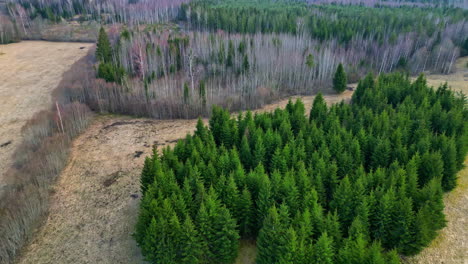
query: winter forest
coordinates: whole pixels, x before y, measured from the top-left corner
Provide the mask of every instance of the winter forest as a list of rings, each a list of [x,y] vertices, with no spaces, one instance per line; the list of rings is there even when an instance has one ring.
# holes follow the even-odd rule
[[[0,45],[25,40],[94,41],[97,47],[67,75],[71,81],[60,87],[56,107],[61,106],[67,135],[54,110],[35,124],[38,132],[31,133],[28,157],[51,146],[65,145],[64,153],[51,170],[56,178],[65,165],[71,140],[86,128],[93,113],[164,119],[198,119],[195,132],[178,141],[174,147],[159,149],[155,146],[152,155],[146,158],[141,172],[139,210],[133,236],[145,260],[157,264],[230,264],[236,261],[241,241],[251,243],[256,247],[255,263],[262,264],[385,264],[403,263],[406,257],[418,254],[431,243],[446,224],[443,197],[457,186],[457,172],[462,169],[468,149],[466,96],[445,86],[429,87],[424,74],[449,74],[455,71],[455,60],[468,54],[468,6],[461,0],[112,0],[0,0]],[[49,178],[38,193],[40,209],[29,214],[0,203],[0,226],[8,242],[0,246],[0,260],[12,261],[30,234],[36,220],[46,211]],[[250,112],[274,101],[297,95],[316,95],[311,109],[306,109],[303,102],[290,100],[285,109],[277,109],[267,113]],[[350,101],[327,105],[323,94],[340,94],[347,90],[354,92]],[[26,198],[13,205],[18,208],[30,208]],[[25,159],[17,171],[32,171]],[[66,137],[66,144],[59,140],[48,142],[47,138]],[[15,192],[28,196],[20,185]]]

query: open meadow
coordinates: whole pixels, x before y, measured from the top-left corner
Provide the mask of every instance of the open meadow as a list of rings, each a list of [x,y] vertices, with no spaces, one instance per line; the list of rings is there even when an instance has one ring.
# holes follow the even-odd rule
[[[33,41],[24,41],[24,42],[5,45],[0,45],[0,155],[0,192],[9,179],[4,178],[5,173],[12,164],[12,154],[22,139],[21,129],[37,112],[48,109],[52,106],[51,95],[52,91],[56,88],[60,81],[64,72],[68,71],[73,64],[87,53],[92,44],[80,43],[68,43]]]

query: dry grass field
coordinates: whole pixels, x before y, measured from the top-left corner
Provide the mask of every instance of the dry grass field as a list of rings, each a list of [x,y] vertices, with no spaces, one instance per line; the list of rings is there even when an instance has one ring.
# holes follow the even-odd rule
[[[452,89],[458,91],[462,91],[465,95],[468,94],[468,69],[467,65],[468,61],[468,56],[458,59],[456,62],[456,70],[453,74],[447,75],[443,75],[435,74],[427,76],[427,80],[428,84],[432,86],[437,87],[446,82],[447,82]]]
[[[51,200],[50,212],[45,223],[37,232],[34,239],[25,249],[18,262],[22,264],[32,263],[144,263],[141,254],[131,235],[137,218],[139,199],[139,175],[145,157],[151,153],[151,147],[154,143],[161,148],[175,144],[177,140],[194,131],[196,120],[170,120],[166,121],[134,118],[108,115],[97,117],[89,129],[74,141],[68,165],[62,173],[54,189]],[[411,259],[412,263],[443,263],[431,261],[436,258],[445,259],[444,263],[463,263],[451,261],[457,252],[466,248],[468,237],[466,233],[466,221],[468,204],[466,179],[468,175],[468,171],[464,170],[461,174],[460,186],[446,198],[449,204],[446,210],[448,222],[448,227],[443,230],[440,238],[419,257]],[[241,245],[242,252],[236,263],[251,263],[255,254],[255,248],[250,242],[243,241]],[[352,92],[346,92],[341,95],[325,95],[327,102],[332,103],[351,99]],[[287,99],[267,106],[257,111],[269,111],[286,105]],[[306,109],[310,109],[314,96],[301,97],[305,104]],[[458,87],[467,91],[466,83],[462,81]],[[445,256],[438,256],[431,252],[443,252]],[[453,244],[447,244],[446,240],[454,240]],[[442,251],[438,247],[451,247]],[[428,76],[429,82],[433,81],[432,76]],[[458,71],[454,76],[460,76]]]
[[[86,55],[91,44],[46,42],[40,41],[27,41],[23,42],[6,45],[0,45],[0,187],[7,183],[4,174],[11,165],[11,155],[21,141],[21,129],[30,118],[36,113],[42,110],[48,109],[51,105],[51,93],[58,85],[64,72],[66,72],[77,60]]]

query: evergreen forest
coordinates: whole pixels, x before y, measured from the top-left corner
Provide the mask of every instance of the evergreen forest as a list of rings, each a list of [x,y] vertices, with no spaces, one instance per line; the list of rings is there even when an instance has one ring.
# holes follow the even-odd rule
[[[262,114],[242,113],[235,117],[219,107],[213,108],[208,127],[199,119],[194,135],[188,135],[172,148],[168,147],[159,151],[155,148],[152,156],[146,158],[141,175],[142,200],[135,236],[146,259],[152,263],[233,263],[237,255],[240,239],[255,241],[258,250],[256,260],[257,264],[290,263],[341,263],[345,264],[380,263],[400,263],[400,257],[417,254],[435,238],[438,230],[445,226],[443,194],[456,186],[456,172],[461,169],[467,150],[467,120],[466,99],[451,91],[444,85],[435,90],[427,86],[424,75],[412,82],[403,74],[395,73],[376,77],[370,74],[361,80],[350,104],[341,103],[327,106],[322,95],[317,95],[308,114],[301,101],[289,102],[285,108]]]

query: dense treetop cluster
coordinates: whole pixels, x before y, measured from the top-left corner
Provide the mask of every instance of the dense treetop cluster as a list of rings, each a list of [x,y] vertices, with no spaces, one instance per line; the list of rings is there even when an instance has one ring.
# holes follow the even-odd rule
[[[168,148],[147,158],[141,176],[142,201],[135,237],[145,257],[152,263],[233,263],[237,255],[239,239],[255,239],[258,250],[256,262],[260,264],[285,263],[399,263],[398,255],[412,255],[417,253],[431,241],[445,224],[442,195],[456,186],[456,173],[462,166],[467,150],[467,119],[466,98],[456,95],[444,85],[436,90],[428,87],[423,76],[412,82],[401,74],[380,75],[376,80],[371,74],[360,82],[350,104],[341,103],[328,107],[320,93],[315,99],[308,118],[302,101],[289,102],[285,109],[261,114],[246,113],[234,118],[225,110],[214,108],[207,128],[200,119],[195,133],[178,142],[174,148]]]
[[[431,35],[441,27],[448,23],[459,21],[468,17],[468,11],[462,9],[446,8],[426,8],[404,7],[397,8],[387,7],[376,8],[372,7],[336,5],[308,5],[304,2],[296,1],[238,1],[226,0],[222,1],[201,0],[182,5],[178,19],[189,21],[193,28],[203,28],[211,30],[221,29],[230,33],[282,33],[299,34],[307,32],[314,38],[324,40],[336,38],[345,43],[350,41],[353,37],[358,36],[366,37],[370,36],[381,42],[385,40],[385,36],[391,34],[393,37],[392,42],[400,33],[415,32],[422,34]]]

